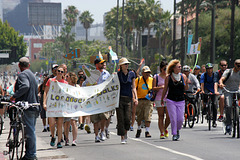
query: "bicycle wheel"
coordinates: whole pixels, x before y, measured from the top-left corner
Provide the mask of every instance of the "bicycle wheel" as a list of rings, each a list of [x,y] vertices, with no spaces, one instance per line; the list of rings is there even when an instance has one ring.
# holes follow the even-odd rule
[[[187,109],[188,107],[188,125],[191,129],[194,125],[195,119],[195,108],[193,104],[189,103]]]
[[[16,154],[17,160],[20,160],[22,158],[24,147],[24,141],[25,143],[24,139],[25,141],[24,136],[24,127],[22,123],[21,122],[18,126],[18,133],[16,137]]]
[[[11,126],[10,129],[7,142],[6,146],[9,148],[9,153],[8,151],[9,156],[9,160],[13,160],[14,156],[15,146],[14,140],[15,142],[15,137],[16,127],[15,126]]]
[[[0,136],[2,134],[3,124],[3,119],[1,115],[0,116]]]

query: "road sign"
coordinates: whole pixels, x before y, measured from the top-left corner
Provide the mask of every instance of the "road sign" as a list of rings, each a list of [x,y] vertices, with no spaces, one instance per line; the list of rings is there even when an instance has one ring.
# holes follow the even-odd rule
[[[9,53],[0,53],[0,58],[9,58]]]

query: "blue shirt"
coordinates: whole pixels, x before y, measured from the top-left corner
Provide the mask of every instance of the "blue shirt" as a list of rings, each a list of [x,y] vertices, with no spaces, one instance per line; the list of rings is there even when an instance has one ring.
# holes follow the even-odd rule
[[[206,82],[204,82],[205,80],[205,74],[206,72],[201,75],[200,83],[204,83],[204,91],[206,89],[213,93],[214,93],[214,83],[218,82],[217,81],[218,75],[217,77],[216,73],[213,72],[212,76],[211,77],[207,74],[206,73],[207,79],[206,77]]]
[[[119,71],[118,74],[118,76],[120,84],[120,95],[123,96],[127,96],[132,98],[132,81],[134,77],[135,79],[135,73],[131,71],[130,70],[126,76],[122,71]]]
[[[111,76],[110,75],[108,71],[104,69],[102,70],[104,71],[102,71],[100,76],[97,82],[97,84],[101,84],[102,83],[106,80],[109,79],[107,78]]]

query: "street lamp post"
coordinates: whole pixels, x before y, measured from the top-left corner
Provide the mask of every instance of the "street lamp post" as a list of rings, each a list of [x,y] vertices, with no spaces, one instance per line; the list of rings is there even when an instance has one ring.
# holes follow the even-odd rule
[[[175,51],[176,53],[175,48],[176,43],[175,45],[176,41],[175,43],[176,39],[176,20],[175,16],[174,17],[173,22],[173,46],[172,55],[174,60],[175,56]],[[174,0],[174,15],[177,13],[176,12],[176,0]]]
[[[117,17],[116,21],[117,19],[116,26],[116,52],[118,55],[118,23],[119,9],[119,0],[117,0]]]
[[[214,0],[212,0],[212,15],[211,30],[211,39],[212,53],[210,56],[210,62],[214,64],[215,64],[215,7],[216,1]]]

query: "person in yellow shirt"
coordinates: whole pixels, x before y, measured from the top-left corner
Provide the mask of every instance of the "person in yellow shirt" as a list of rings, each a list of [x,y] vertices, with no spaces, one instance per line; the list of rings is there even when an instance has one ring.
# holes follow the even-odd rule
[[[149,67],[148,66],[144,66],[142,69],[142,74],[143,76],[138,77],[135,81],[137,93],[138,101],[138,105],[136,109],[137,122],[138,126],[137,132],[136,134],[136,138],[139,138],[141,134],[141,123],[144,119],[146,128],[145,135],[146,138],[150,138],[151,136],[149,132],[149,131],[151,120],[153,109],[153,105],[151,101],[147,98],[146,97],[149,91],[150,90],[152,89],[152,85],[153,79],[154,78],[150,77],[151,71]]]

